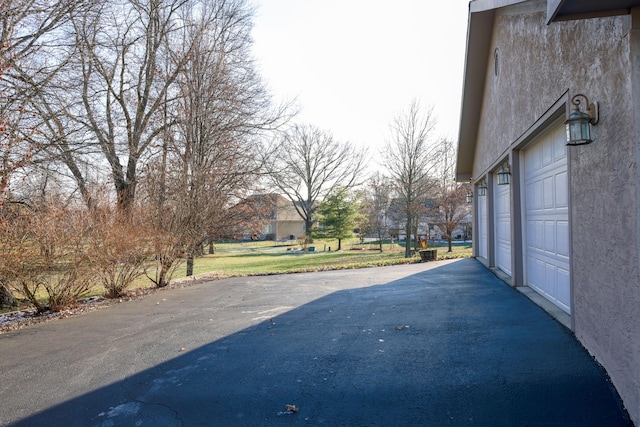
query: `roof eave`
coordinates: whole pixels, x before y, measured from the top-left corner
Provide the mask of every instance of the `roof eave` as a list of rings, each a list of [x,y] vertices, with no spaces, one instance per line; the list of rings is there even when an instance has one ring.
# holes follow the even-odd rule
[[[457,159],[456,177],[457,181],[469,181],[472,177],[477,133],[481,112],[483,95],[489,57],[488,53],[490,45],[495,13],[495,9],[474,11],[475,2],[471,2],[470,7],[468,27],[464,79],[462,97]]]
[[[472,179],[475,151],[483,99],[491,39],[495,14],[496,9],[523,2],[528,0],[474,0],[469,2],[469,11],[464,79],[462,96],[456,174],[457,181],[467,181]],[[547,22],[575,19],[581,19],[630,13],[630,8],[640,6],[640,0],[611,0],[604,2],[597,0],[547,0]]]

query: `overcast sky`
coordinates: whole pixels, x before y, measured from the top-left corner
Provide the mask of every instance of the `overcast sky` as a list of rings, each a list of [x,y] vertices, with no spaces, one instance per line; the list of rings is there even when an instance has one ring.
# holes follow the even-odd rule
[[[389,122],[401,111],[406,110],[412,99],[417,99],[425,107],[432,106],[438,119],[437,135],[457,140],[468,10],[468,0],[308,0],[256,0],[257,12],[254,22],[254,54],[261,74],[277,100],[296,98],[302,112],[296,121],[312,124],[331,132],[337,139],[371,147],[375,158],[388,135]]]

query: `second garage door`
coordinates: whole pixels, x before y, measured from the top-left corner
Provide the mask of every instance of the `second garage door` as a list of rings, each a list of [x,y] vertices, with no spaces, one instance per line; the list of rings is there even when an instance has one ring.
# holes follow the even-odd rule
[[[498,185],[497,174],[494,179],[495,233],[495,244],[496,266],[508,275],[512,275],[511,258],[511,224],[510,185]]]

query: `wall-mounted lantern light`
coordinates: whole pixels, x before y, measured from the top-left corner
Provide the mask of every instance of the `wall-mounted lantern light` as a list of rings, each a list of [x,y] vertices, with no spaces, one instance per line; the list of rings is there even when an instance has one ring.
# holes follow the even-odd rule
[[[599,120],[598,102],[590,103],[586,95],[578,94],[572,97],[571,101],[574,106],[573,110],[566,122],[567,146],[590,144],[593,140],[591,134],[591,125],[597,124]],[[580,110],[580,98],[584,98],[586,109],[586,113]]]
[[[485,180],[484,179],[478,184],[477,188],[479,197],[480,196],[484,196],[486,195],[487,187]]]
[[[466,196],[466,200],[467,204],[471,204],[473,201],[473,194],[469,191],[468,191]]]
[[[508,185],[510,182],[510,171],[508,163],[504,162],[501,166],[499,170],[497,171],[498,185]]]

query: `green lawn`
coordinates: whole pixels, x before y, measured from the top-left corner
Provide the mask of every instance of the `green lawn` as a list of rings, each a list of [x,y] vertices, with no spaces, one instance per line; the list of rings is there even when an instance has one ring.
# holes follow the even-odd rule
[[[215,255],[206,255],[195,260],[194,274],[198,274],[217,271],[226,277],[244,275],[267,274],[351,268],[398,264],[418,261],[420,257],[404,258],[404,246],[397,244],[391,245],[387,242],[383,246],[383,252],[376,251],[377,244],[360,245],[356,240],[352,242],[343,242],[341,251],[335,251],[338,241],[317,241],[312,244],[316,250],[312,253],[298,245],[289,246],[282,243],[264,242],[231,243],[217,244]],[[454,244],[453,253],[447,253],[447,244],[432,246],[438,249],[438,259],[471,257],[471,242]],[[181,268],[173,278],[184,277],[186,268]],[[329,248],[333,249],[330,253]]]
[[[416,255],[408,259],[404,258],[404,244],[384,243],[383,252],[377,251],[378,245],[374,243],[360,244],[358,240],[343,242],[341,251],[336,251],[338,241],[317,241],[311,245],[316,249],[312,252],[298,244],[268,241],[233,243],[218,243],[215,247],[215,254],[199,257],[194,261],[194,276],[208,274],[223,277],[300,272],[369,267],[419,262],[420,258]],[[459,242],[454,245],[452,252],[448,254],[446,244],[439,244],[428,248],[438,248],[438,259],[463,258],[472,256],[471,242]],[[136,280],[131,288],[147,288],[154,285],[143,275]],[[186,274],[186,266],[183,262],[172,279],[184,278]],[[105,290],[101,288],[94,288],[88,296],[101,295]],[[42,291],[43,302],[46,296]]]

